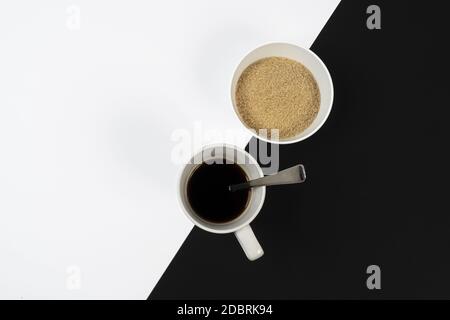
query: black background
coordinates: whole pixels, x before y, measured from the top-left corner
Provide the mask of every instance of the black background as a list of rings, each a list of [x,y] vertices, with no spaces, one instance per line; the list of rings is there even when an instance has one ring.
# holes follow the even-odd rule
[[[280,147],[280,169],[303,162],[309,178],[305,184],[270,188],[262,211],[252,225],[265,251],[263,258],[249,263],[233,235],[216,235],[194,228],[151,294],[150,299],[285,299],[450,298],[450,261],[449,158],[449,81],[448,22],[445,1],[361,1],[343,0],[316,40],[311,49],[319,55],[330,70],[335,88],[335,98],[332,113],[322,129],[312,137],[299,143]],[[366,26],[366,7],[375,3],[381,7],[382,30],[368,30]],[[366,286],[366,267],[373,264],[381,266],[381,290],[368,290]]]

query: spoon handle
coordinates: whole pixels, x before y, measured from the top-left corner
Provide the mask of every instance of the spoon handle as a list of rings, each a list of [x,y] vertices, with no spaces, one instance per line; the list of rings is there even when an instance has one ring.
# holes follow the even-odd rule
[[[268,176],[238,184],[232,185],[229,188],[232,192],[253,187],[264,186],[277,185],[290,184],[301,183],[306,180],[306,173],[303,165],[297,165],[281,171],[273,175]]]

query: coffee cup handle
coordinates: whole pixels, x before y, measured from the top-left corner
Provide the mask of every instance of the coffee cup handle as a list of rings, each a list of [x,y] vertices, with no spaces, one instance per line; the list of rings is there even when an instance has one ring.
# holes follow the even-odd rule
[[[263,256],[264,252],[255,235],[254,234],[249,224],[240,229],[235,232],[237,239],[245,253],[248,259],[252,261],[257,259]]]

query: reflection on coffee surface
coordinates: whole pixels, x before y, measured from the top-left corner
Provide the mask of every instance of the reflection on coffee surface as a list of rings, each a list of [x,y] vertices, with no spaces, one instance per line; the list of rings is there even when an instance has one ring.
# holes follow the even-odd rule
[[[229,185],[245,182],[248,180],[245,172],[238,164],[209,164],[203,163],[196,168],[189,178],[187,186],[187,197],[190,205],[198,216],[207,221],[215,223],[224,223],[232,221],[241,215],[245,210],[250,198],[251,190],[242,190],[234,192],[229,191]]]

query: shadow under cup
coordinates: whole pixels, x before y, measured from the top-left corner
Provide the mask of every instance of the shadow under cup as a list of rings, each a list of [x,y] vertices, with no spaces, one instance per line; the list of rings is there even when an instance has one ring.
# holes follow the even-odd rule
[[[245,173],[249,180],[260,178],[264,176],[262,170],[259,165],[253,157],[245,151],[233,146],[224,145],[208,146],[200,152],[196,154],[184,168],[181,174],[179,186],[179,193],[182,206],[188,217],[199,227],[207,231],[217,233],[227,233],[234,232],[248,225],[257,215],[262,207],[265,197],[265,187],[253,188],[249,193],[249,197],[245,209],[233,220],[221,223],[214,222],[206,220],[199,216],[191,206],[188,196],[187,188],[189,180],[195,170],[203,163],[209,164],[213,162],[220,163],[237,164]],[[214,210],[213,206],[210,210]]]

